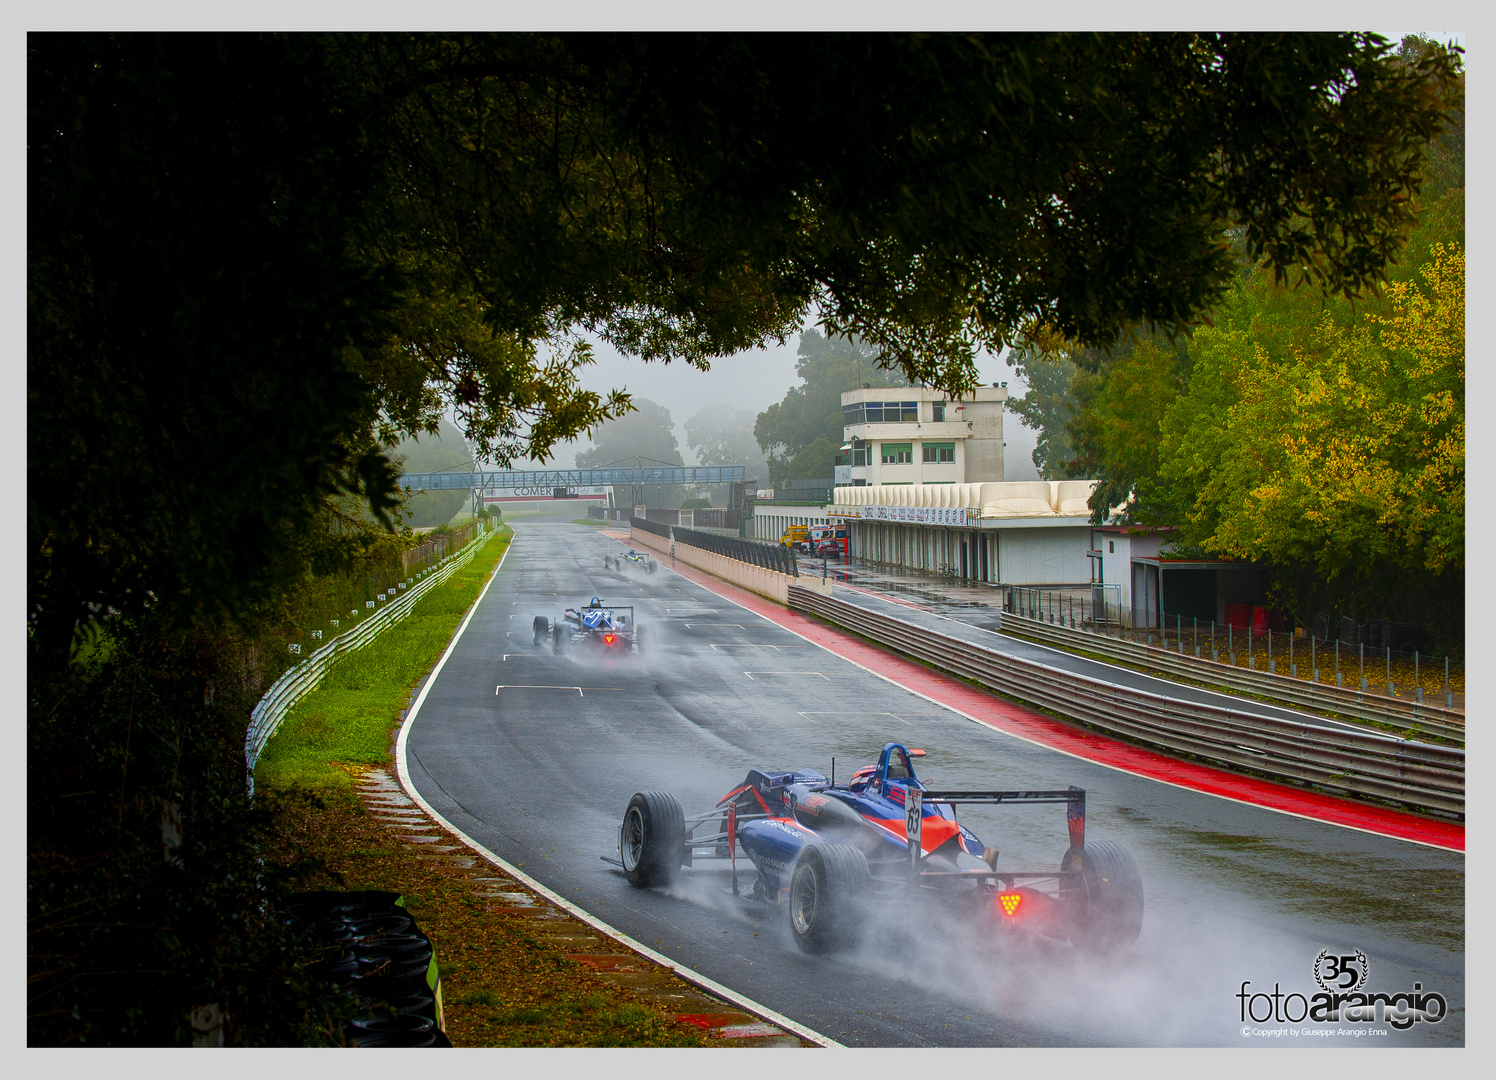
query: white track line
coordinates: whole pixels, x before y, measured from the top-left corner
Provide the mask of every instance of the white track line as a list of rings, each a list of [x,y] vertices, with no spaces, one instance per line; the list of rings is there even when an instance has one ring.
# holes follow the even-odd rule
[[[692,583],[760,618],[891,684],[991,730],[1038,747],[1144,780],[1169,786],[1193,793],[1322,824],[1458,854],[1463,857],[1465,852],[1461,849],[1316,817],[1196,788],[1188,785],[1139,774],[1123,767],[1056,747],[1044,742],[1008,731],[991,722],[983,720],[935,698],[903,685],[892,677],[872,669],[809,638],[790,627],[748,607],[704,584],[692,581]],[[666,568],[687,580],[691,579],[671,568]],[[839,634],[848,632],[832,626]],[[958,677],[941,672],[951,678]]]
[[[397,774],[403,789],[412,800],[464,844],[568,913],[690,982],[785,1030],[824,1047],[839,1047],[843,1045],[685,966],[635,940],[551,890],[464,833],[435,810],[418,792],[410,778],[407,762],[407,748],[409,732],[431,687],[458,643],[513,547],[516,534],[446,649],[426,680],[399,731],[395,755]]]

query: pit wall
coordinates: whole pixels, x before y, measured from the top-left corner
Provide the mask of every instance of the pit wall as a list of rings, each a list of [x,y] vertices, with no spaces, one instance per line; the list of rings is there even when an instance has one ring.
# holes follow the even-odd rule
[[[787,606],[789,585],[794,584],[826,596],[832,596],[832,583],[830,579],[808,576],[794,577],[676,542],[674,559],[766,598]],[[631,527],[631,544],[648,548],[666,560],[670,558],[671,540]]]

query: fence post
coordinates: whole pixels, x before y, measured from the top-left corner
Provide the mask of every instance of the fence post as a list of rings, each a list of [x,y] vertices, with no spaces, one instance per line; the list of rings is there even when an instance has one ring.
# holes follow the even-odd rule
[[[1363,642],[1358,642],[1358,646],[1360,657],[1360,687],[1362,692],[1367,691],[1367,681],[1364,672],[1364,650],[1365,646]],[[1337,664],[1338,662],[1338,640],[1337,642]]]
[[[1452,709],[1452,694],[1450,690],[1450,669],[1449,667],[1450,661],[1448,656],[1446,656],[1445,671],[1445,689],[1446,707]]]
[[[1391,678],[1390,669],[1390,644],[1386,646],[1386,668],[1387,676],[1388,696],[1395,696],[1395,687]],[[1390,635],[1390,630],[1386,632]]]
[[[1415,649],[1415,699],[1421,705],[1423,698],[1423,691],[1421,685],[1420,670],[1419,651]]]

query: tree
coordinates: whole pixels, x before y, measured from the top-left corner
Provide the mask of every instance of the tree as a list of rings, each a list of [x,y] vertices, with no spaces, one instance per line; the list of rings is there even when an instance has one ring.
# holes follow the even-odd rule
[[[619,418],[604,423],[595,433],[592,446],[576,456],[576,465],[580,468],[591,468],[618,462],[632,466],[635,458],[642,458],[646,464],[657,463],[683,465],[669,410],[648,399],[633,400],[633,411]]]
[[[1334,291],[1362,289],[1379,276],[1409,223],[1425,145],[1458,99],[1457,57],[1429,48],[1401,61],[1374,35],[694,35],[34,35],[28,39],[28,598],[32,648],[58,663],[76,629],[102,610],[168,609],[179,623],[237,615],[297,579],[337,498],[352,492],[386,515],[397,497],[386,449],[452,410],[480,460],[531,458],[628,410],[627,395],[583,392],[575,376],[591,358],[579,335],[590,330],[629,355],[694,364],[791,335],[814,305],[831,335],[854,334],[909,378],[958,393],[975,385],[975,353],[1044,331],[1103,345],[1132,322],[1185,326],[1223,292],[1234,269],[1222,237],[1237,228],[1250,257]],[[826,469],[834,435],[794,469]]]
[[[698,411],[685,424],[688,446],[695,452],[697,461],[703,465],[744,464],[748,478],[766,478],[768,474],[767,462],[753,435],[755,416],[750,411],[722,405],[713,405]]]
[[[1073,362],[1064,357],[1054,360],[1026,351],[1012,357],[1015,374],[1027,382],[1027,390],[1021,397],[1008,399],[1007,408],[1038,434],[1032,459],[1042,479],[1063,479],[1071,477],[1072,441],[1067,426],[1074,415],[1077,405],[1070,388],[1078,370]]]
[[[391,459],[403,473],[439,472],[471,465],[473,458],[465,440],[452,424],[442,421],[438,434],[405,439],[391,449]],[[439,526],[449,522],[471,495],[468,489],[416,491],[405,502],[401,512],[404,522],[412,528]]]
[[[811,328],[803,331],[798,348],[797,372],[802,384],[789,390],[780,402],[757,416],[753,433],[767,458],[770,478],[776,486],[788,480],[832,476],[835,457],[844,439],[841,393],[863,387],[889,387],[910,385],[902,371],[881,368],[876,351],[858,340],[826,336]]]

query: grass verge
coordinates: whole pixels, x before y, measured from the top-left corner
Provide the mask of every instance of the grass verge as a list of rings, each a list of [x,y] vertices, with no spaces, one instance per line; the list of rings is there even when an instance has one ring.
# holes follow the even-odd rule
[[[276,810],[275,839],[266,859],[296,871],[302,889],[387,889],[404,893],[407,906],[434,941],[442,973],[448,1037],[459,1046],[710,1046],[702,1031],[677,1021],[666,1008],[603,980],[552,943],[532,934],[529,920],[492,914],[467,873],[417,853],[417,847],[374,818],[355,794],[353,781],[363,770],[392,765],[391,741],[416,685],[434,665],[503,554],[511,534],[505,528],[447,581],[422,599],[407,618],[334,666],[321,685],[288,715],[268,745],[257,770],[257,790]]]

